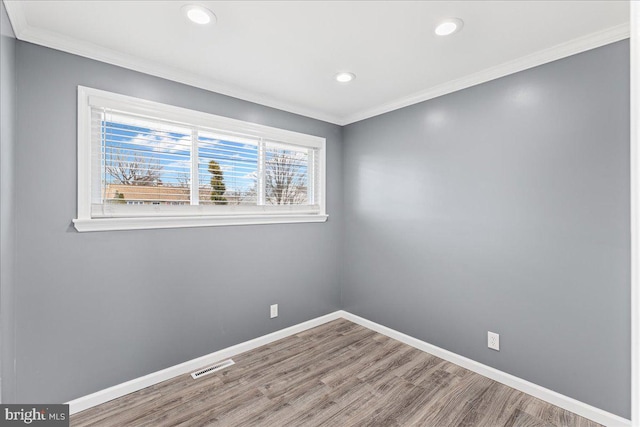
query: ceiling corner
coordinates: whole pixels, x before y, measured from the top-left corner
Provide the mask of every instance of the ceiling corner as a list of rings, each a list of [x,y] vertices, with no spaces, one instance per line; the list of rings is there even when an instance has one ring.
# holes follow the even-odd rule
[[[374,108],[359,111],[344,118],[343,126],[431,99],[467,88],[528,69],[625,39],[630,37],[630,23],[626,23],[604,29],[515,59],[465,76],[391,101]]]
[[[2,0],[5,6],[7,14],[15,35],[18,40],[23,40],[24,34],[27,29],[28,29],[28,25],[24,11],[23,5],[20,1],[12,0]]]

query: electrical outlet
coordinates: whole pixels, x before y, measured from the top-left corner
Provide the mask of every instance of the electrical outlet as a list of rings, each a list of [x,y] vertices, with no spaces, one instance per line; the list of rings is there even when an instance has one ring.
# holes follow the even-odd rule
[[[488,348],[498,351],[500,350],[499,345],[499,334],[488,331]]]
[[[270,318],[273,318],[278,317],[278,304],[274,304],[270,306]]]

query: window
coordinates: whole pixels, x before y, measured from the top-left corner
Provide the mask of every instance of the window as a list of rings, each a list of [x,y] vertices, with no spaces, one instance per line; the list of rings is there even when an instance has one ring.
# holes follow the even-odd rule
[[[325,138],[316,137],[83,87],[78,87],[78,218],[73,221],[77,230],[86,231],[228,225],[326,221],[324,197],[325,179]]]

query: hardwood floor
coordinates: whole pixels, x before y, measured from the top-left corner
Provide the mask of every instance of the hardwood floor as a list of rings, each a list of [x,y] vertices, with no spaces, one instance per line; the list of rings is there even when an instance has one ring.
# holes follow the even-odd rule
[[[183,375],[71,416],[71,426],[294,426],[486,426],[523,427],[552,426],[598,426],[598,424],[353,323],[340,319],[234,357],[236,364],[224,370],[193,380],[189,374]]]

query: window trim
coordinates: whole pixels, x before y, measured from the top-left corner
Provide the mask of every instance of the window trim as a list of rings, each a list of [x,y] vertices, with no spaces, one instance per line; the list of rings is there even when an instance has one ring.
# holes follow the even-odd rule
[[[77,218],[72,221],[78,232],[95,231],[145,229],[242,225],[325,222],[328,217],[326,213],[326,139],[319,137],[224,117],[202,112],[82,86],[78,86],[77,185]],[[280,141],[294,145],[318,149],[319,183],[320,196],[318,202],[320,209],[318,213],[290,212],[257,213],[253,211],[207,215],[120,217],[95,217],[91,215],[92,197],[92,169],[91,112],[92,105],[118,109],[133,113],[188,123],[189,125],[223,129],[227,131],[249,134],[261,138]]]

